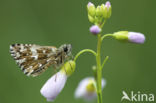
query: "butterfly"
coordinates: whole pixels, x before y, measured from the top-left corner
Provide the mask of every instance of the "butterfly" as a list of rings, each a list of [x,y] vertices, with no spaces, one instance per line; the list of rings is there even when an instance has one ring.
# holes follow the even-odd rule
[[[52,65],[53,67],[57,69],[58,68],[68,59],[72,56],[71,52],[72,48],[71,44],[64,44],[57,48],[53,46],[43,46],[32,44],[12,44],[14,45],[10,45],[10,53],[11,55],[19,66],[24,73],[25,74],[28,76],[37,76],[43,72]]]

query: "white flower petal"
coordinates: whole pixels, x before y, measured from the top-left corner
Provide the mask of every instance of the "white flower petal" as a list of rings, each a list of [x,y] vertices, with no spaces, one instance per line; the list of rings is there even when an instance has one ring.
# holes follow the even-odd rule
[[[86,92],[86,87],[88,83],[89,80],[93,80],[93,78],[92,77],[88,77],[88,78],[83,79],[79,84],[76,90],[75,95],[76,98],[80,98],[83,97]]]
[[[102,90],[104,88],[106,84],[106,81],[103,77],[102,79]]]
[[[86,88],[90,81],[91,80],[95,81],[93,77],[88,77],[84,79],[79,83],[79,84],[75,92],[75,98],[84,98],[86,100],[92,100],[93,99],[97,96],[96,91],[91,92],[87,91],[87,89]],[[102,80],[102,88],[104,88],[106,84],[106,82],[103,78]]]
[[[59,72],[57,73],[48,80],[41,89],[40,91],[42,95],[46,98],[47,98],[47,101],[53,101],[56,97],[61,91],[63,89],[66,82],[67,78],[66,74],[61,72]]]

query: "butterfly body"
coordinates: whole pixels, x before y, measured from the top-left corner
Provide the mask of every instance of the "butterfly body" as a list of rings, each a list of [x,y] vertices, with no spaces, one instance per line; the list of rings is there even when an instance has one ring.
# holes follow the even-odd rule
[[[32,44],[14,44],[10,46],[10,52],[13,57],[16,61],[16,62],[24,73],[25,74],[29,76],[29,75],[34,76],[36,76],[42,73],[43,72],[52,65],[54,68],[58,68],[63,64],[65,60],[71,56],[71,45],[69,44],[65,44],[57,48],[53,46],[43,46]]]

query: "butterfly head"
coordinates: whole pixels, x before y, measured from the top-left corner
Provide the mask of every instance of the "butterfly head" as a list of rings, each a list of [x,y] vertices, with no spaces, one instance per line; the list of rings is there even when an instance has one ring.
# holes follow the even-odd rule
[[[61,45],[59,49],[61,49],[67,56],[71,56],[72,47],[71,44],[63,44],[65,45]]]

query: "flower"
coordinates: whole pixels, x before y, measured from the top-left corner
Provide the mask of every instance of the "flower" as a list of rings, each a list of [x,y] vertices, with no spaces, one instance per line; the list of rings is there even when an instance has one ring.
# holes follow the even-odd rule
[[[132,43],[143,44],[145,41],[145,37],[142,33],[134,32],[122,31],[120,31],[115,33],[114,32],[113,37],[115,37],[115,39],[122,41],[128,41]]]
[[[143,44],[145,41],[145,36],[141,33],[133,32],[129,32],[128,37],[129,41],[133,43]]]
[[[96,92],[95,83],[95,79],[92,77],[88,77],[86,78],[85,78],[81,81],[80,82],[75,92],[75,98],[82,98],[86,100],[90,100],[94,99],[97,95]],[[102,87],[103,89],[106,84],[106,82],[103,78],[102,81]]]
[[[75,62],[70,60],[71,61],[66,62],[62,67],[60,71],[50,78],[43,86],[40,91],[40,92],[47,100],[48,101],[53,101],[62,90],[64,87],[68,77],[69,76],[75,71]]]
[[[57,73],[48,80],[41,89],[40,91],[42,95],[46,98],[47,98],[47,101],[53,101],[61,91],[63,89],[67,79],[67,75],[66,74],[62,72],[59,72]]]
[[[101,32],[101,28],[98,27],[100,26],[94,25],[90,27],[90,32],[95,35]]]

